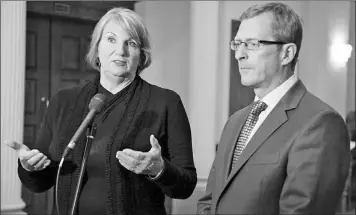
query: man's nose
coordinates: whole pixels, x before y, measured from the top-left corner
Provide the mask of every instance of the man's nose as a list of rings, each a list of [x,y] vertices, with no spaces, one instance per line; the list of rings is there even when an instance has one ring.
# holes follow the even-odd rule
[[[238,48],[235,52],[235,59],[237,60],[246,59],[247,57],[247,52],[245,44],[241,44],[239,48],[239,50]]]

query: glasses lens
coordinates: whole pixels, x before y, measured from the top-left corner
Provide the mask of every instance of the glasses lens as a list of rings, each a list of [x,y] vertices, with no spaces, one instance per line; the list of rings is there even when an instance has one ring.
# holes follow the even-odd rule
[[[246,42],[247,48],[247,49],[254,50],[258,49],[259,47],[259,41],[257,40],[250,40]]]
[[[231,41],[230,43],[231,49],[235,51],[238,50],[241,44],[241,41]]]

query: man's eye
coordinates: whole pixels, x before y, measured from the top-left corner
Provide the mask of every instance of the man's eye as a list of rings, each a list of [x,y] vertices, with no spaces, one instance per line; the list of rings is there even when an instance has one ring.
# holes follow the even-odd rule
[[[248,46],[253,48],[258,47],[258,42],[248,42]]]

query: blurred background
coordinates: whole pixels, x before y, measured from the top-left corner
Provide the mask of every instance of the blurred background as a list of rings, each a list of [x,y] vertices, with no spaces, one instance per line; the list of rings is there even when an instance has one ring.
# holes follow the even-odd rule
[[[50,214],[53,206],[53,189],[45,193],[34,194],[22,187],[17,175],[17,158],[14,152],[3,144],[4,140],[11,139],[32,146],[35,140],[36,134],[49,100],[60,89],[77,85],[92,77],[96,72],[89,67],[84,60],[90,40],[91,33],[96,23],[109,8],[120,6],[130,8],[142,16],[151,36],[153,64],[142,73],[142,77],[150,83],[174,90],[181,96],[189,118],[192,130],[194,158],[198,176],[198,184],[192,196],[186,200],[166,200],[166,207],[169,214],[195,214],[197,199],[204,193],[209,171],[215,155],[215,149],[224,125],[231,114],[249,104],[254,98],[253,91],[241,85],[237,62],[234,58],[228,44],[236,34],[239,24],[238,18],[245,9],[254,4],[267,2],[249,1],[119,1],[113,2],[77,1],[40,1],[1,1],[1,188],[1,214]],[[355,110],[355,2],[349,1],[284,1],[302,17],[304,34],[299,60],[296,70],[297,75],[311,92],[330,105],[346,119],[347,114]],[[350,176],[340,203],[339,214],[355,214],[355,189],[356,179],[351,177],[355,174],[350,167]]]

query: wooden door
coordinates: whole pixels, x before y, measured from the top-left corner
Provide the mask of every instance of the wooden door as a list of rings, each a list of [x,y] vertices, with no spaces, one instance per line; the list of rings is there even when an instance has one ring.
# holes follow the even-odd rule
[[[43,17],[29,14],[27,17],[26,44],[26,78],[25,91],[24,136],[24,144],[30,147],[32,147],[39,129],[40,124],[49,99],[50,79],[50,63],[49,59],[50,53],[50,21]],[[22,191],[22,195],[26,205],[25,211],[29,214],[42,214],[47,212],[47,202],[48,196],[48,192],[38,194],[30,192],[29,190],[23,187]]]
[[[229,105],[229,116],[253,102],[255,95],[253,89],[242,85],[241,82],[241,77],[239,71],[239,67],[238,62],[235,58],[235,52],[231,50],[230,59],[230,82]],[[240,25],[240,21],[236,20],[232,20],[231,25],[231,40],[233,40],[236,35],[237,32]]]
[[[99,72],[91,69],[85,60],[85,56],[87,53],[89,46],[92,32],[95,26],[95,22],[85,21],[78,21],[73,19],[61,18],[52,18],[51,29],[51,95],[54,95],[57,91],[61,89],[75,86],[82,83],[88,79],[92,79],[94,75]]]
[[[92,31],[96,23],[91,22],[77,21],[64,18],[38,15],[34,13],[29,12],[27,16],[26,51],[26,74],[25,107],[24,143],[30,147],[34,144],[38,130],[50,98],[61,89],[77,85],[92,77],[97,72],[89,68],[84,60],[89,44]],[[33,193],[23,186],[22,192],[22,196],[26,204],[25,211],[29,214],[51,214],[53,207],[53,188],[46,192],[42,193]]]

